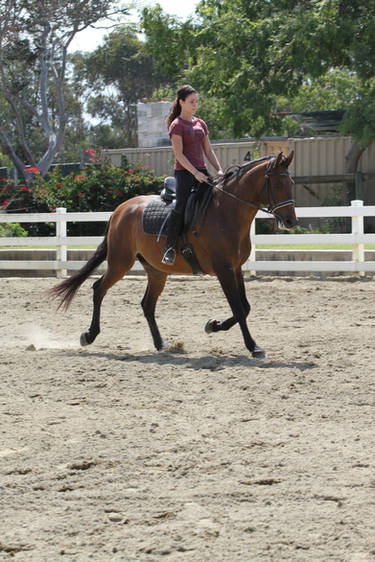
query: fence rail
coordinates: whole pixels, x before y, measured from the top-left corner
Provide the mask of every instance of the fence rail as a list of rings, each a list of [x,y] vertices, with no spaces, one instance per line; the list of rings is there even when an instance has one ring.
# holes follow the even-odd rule
[[[349,207],[314,207],[296,208],[297,218],[351,217],[352,233],[342,234],[276,234],[256,235],[255,230],[255,221],[253,221],[251,229],[252,250],[249,259],[244,265],[243,270],[249,271],[348,271],[361,273],[375,271],[375,261],[365,261],[364,243],[375,243],[375,233],[364,233],[364,217],[375,217],[375,206],[363,206],[363,200],[354,200]],[[43,237],[12,238],[0,237],[0,248],[32,247],[51,246],[56,248],[56,260],[0,260],[0,270],[55,270],[58,277],[66,276],[67,270],[75,270],[81,268],[84,262],[66,259],[68,246],[78,245],[83,246],[98,245],[104,237],[96,236],[67,236],[67,222],[107,222],[112,214],[107,212],[67,213],[65,208],[58,208],[55,213],[14,214],[0,213],[0,223],[56,223],[56,235]],[[264,261],[256,260],[256,249],[258,244],[279,244],[283,246],[292,246],[298,244],[350,244],[352,249],[352,259],[348,261],[313,261],[309,260],[299,261]],[[256,219],[269,218],[268,214],[258,211]],[[137,261],[131,271],[142,271],[142,266]]]

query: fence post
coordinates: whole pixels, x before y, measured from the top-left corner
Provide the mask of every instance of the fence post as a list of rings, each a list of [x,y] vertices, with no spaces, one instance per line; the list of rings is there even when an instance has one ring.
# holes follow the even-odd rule
[[[364,235],[364,216],[357,216],[353,215],[352,218],[352,235]],[[364,243],[353,243],[352,252],[352,261],[361,262],[365,262],[364,255]],[[363,200],[354,200],[350,202],[352,207],[363,207]],[[364,271],[355,272],[361,276],[365,275]]]
[[[256,218],[255,216],[251,224],[250,231],[251,250],[249,258],[249,260],[255,262],[256,260],[256,247],[255,243],[256,225]],[[249,273],[250,273],[250,275],[254,276],[256,275],[256,271],[255,269],[251,269]]]
[[[56,220],[56,233],[57,241],[56,254],[56,258],[57,262],[67,262],[67,247],[65,243],[61,243],[61,239],[67,237],[67,224],[65,218],[61,217],[62,220]],[[67,276],[67,270],[65,269],[58,268],[56,274],[58,278],[62,278]],[[66,208],[61,207],[56,209],[57,219],[59,215],[66,215]]]

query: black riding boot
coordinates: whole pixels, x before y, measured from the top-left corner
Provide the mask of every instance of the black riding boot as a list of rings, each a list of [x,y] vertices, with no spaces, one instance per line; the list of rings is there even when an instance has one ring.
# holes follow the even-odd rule
[[[166,243],[162,260],[163,264],[173,265],[175,260],[176,254],[176,248],[177,240],[181,230],[183,219],[183,215],[173,209],[168,219],[167,228],[167,236]]]

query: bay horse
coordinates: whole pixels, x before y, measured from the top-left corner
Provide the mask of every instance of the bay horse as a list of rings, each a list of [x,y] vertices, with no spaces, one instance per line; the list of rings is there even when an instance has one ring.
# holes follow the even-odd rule
[[[250,227],[258,210],[265,210],[276,218],[279,228],[289,229],[297,223],[292,195],[293,182],[288,169],[293,157],[292,152],[286,157],[281,154],[260,158],[238,168],[235,173],[227,174],[214,184],[211,200],[198,238],[189,231],[188,240],[192,245],[201,268],[206,274],[215,275],[218,279],[232,311],[232,316],[223,321],[209,320],[204,328],[207,333],[228,330],[238,322],[241,329],[245,345],[253,357],[264,358],[266,353],[256,344],[249,331],[246,320],[251,308],[246,296],[244,281],[241,267],[250,255]],[[83,346],[93,343],[100,331],[100,313],[102,301],[108,290],[130,270],[136,258],[140,260],[147,274],[148,282],[145,294],[141,302],[144,315],[147,320],[156,350],[160,350],[166,346],[161,336],[155,318],[156,301],[163,291],[168,274],[191,274],[192,270],[178,251],[174,265],[161,264],[164,242],[155,235],[145,234],[142,227],[142,215],[146,206],[155,195],[135,197],[124,202],[115,209],[109,221],[104,239],[88,262],[78,271],[51,289],[50,295],[59,299],[59,307],[68,308],[79,287],[102,262],[107,258],[107,269],[103,276],[93,283],[93,311],[91,324],[87,332],[82,333],[80,342]]]

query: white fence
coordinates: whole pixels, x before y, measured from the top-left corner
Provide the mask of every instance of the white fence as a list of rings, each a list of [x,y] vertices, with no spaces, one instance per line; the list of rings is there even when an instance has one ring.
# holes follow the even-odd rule
[[[375,261],[365,261],[364,243],[375,243],[375,234],[364,233],[364,217],[375,216],[375,206],[363,206],[363,201],[352,201],[349,207],[314,207],[296,208],[297,218],[346,217],[351,217],[352,231],[347,234],[277,234],[255,235],[255,220],[251,229],[252,251],[249,259],[244,265],[243,270],[248,271],[344,271],[363,273],[375,271]],[[56,236],[13,238],[0,237],[0,248],[8,247],[56,247],[56,259],[52,261],[42,260],[0,260],[0,270],[55,270],[58,277],[65,276],[68,269],[73,270],[80,269],[84,262],[67,260],[67,246],[78,246],[82,247],[96,245],[102,241],[103,237],[93,236],[67,237],[67,222],[107,222],[111,216],[110,212],[67,213],[65,208],[58,208],[55,213],[15,214],[0,214],[0,223],[56,223]],[[349,244],[352,248],[352,261],[262,261],[256,260],[256,248],[257,244],[279,244],[283,246],[291,246],[301,244]],[[258,211],[256,219],[269,218],[268,214]],[[131,271],[142,271],[142,267],[137,261]]]
[[[364,217],[375,217],[375,206],[363,206],[363,201],[355,200],[347,207],[306,207],[296,208],[296,214],[298,218],[316,218],[351,217],[351,233],[339,234],[295,234],[287,235],[279,234],[255,235],[255,220],[251,228],[252,251],[249,259],[244,266],[244,270],[261,271],[345,271],[361,273],[375,271],[375,261],[365,261],[364,243],[375,243],[375,234],[369,233],[364,233]],[[321,261],[255,261],[256,244],[281,244],[285,246],[303,244],[348,244],[352,246],[352,261],[335,261],[331,260]],[[268,218],[267,213],[258,212],[256,218]]]

